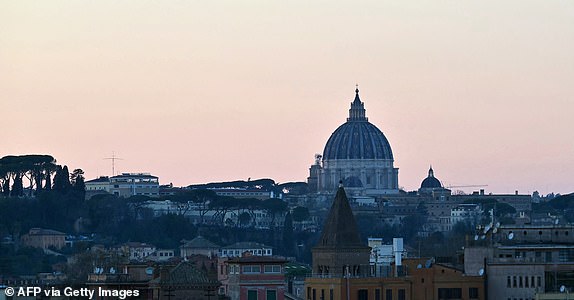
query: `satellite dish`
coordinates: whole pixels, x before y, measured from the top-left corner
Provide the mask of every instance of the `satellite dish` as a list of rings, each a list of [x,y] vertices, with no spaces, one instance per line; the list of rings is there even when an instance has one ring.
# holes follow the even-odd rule
[[[425,268],[430,268],[432,266],[432,262],[429,258],[429,260],[427,260],[425,264]]]
[[[476,236],[475,234],[474,239],[476,242],[479,238],[479,236],[477,235]]]
[[[496,228],[500,227],[501,223],[500,225],[500,222],[497,222],[495,225]]]
[[[508,239],[511,240],[514,238],[514,233],[512,232],[511,231],[508,235]]]
[[[149,267],[145,269],[145,273],[148,275],[153,275],[154,268],[150,267]]]
[[[558,219],[556,219],[554,223],[556,225],[558,225],[560,220]]]
[[[421,269],[422,268],[422,264],[418,264],[417,267],[417,269]]]
[[[498,228],[496,227],[495,227],[492,232],[495,234],[498,232]]]
[[[566,288],[563,284],[560,288],[560,292],[563,293],[566,291]]]
[[[491,224],[487,225],[485,226],[487,227],[485,227],[483,232],[486,234],[491,228]]]
[[[482,267],[478,272],[479,276],[483,276],[484,274],[484,270]]]
[[[485,240],[486,239],[486,235],[482,235],[481,238],[483,240]]]
[[[112,266],[109,271],[110,274],[115,274],[116,271]]]

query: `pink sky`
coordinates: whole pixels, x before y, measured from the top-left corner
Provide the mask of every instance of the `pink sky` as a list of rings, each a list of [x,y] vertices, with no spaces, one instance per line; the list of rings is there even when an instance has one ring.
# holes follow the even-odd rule
[[[321,153],[330,134],[345,120],[358,82],[369,120],[383,131],[391,143],[399,173],[399,185],[410,191],[417,188],[432,163],[437,177],[447,185],[489,184],[485,190],[498,193],[573,192],[574,163],[574,1],[362,1],[104,1],[92,1],[0,1],[0,118],[3,130],[0,145],[0,156],[11,154],[48,153],[71,168],[83,168],[88,178],[111,174],[111,162],[103,159],[114,153],[124,159],[117,162],[116,172],[150,172],[160,177],[160,182],[178,185],[216,181],[267,177],[281,182],[305,180],[315,153]]]

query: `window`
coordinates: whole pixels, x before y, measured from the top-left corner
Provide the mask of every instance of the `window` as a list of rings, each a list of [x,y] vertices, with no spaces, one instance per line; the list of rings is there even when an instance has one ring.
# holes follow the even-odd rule
[[[334,290],[331,288],[329,292],[329,300],[334,300]]]
[[[276,290],[267,290],[266,293],[266,300],[277,300],[277,294]]]
[[[522,276],[519,276],[519,287],[522,288],[523,286],[523,280]]]
[[[439,299],[461,299],[462,297],[462,289],[460,288],[440,288],[439,287],[438,292]]]
[[[511,286],[511,277],[509,276],[507,276],[507,287],[510,288]]]
[[[525,288],[528,288],[529,286],[529,280],[528,276],[525,276],[524,285]]]
[[[375,289],[375,300],[381,300],[381,290],[379,289]],[[332,298],[330,299],[332,300]]]
[[[391,294],[393,294],[391,289],[386,289],[386,290],[385,294],[386,292],[385,300],[393,300],[393,295]]]
[[[247,265],[242,267],[242,273],[247,274],[252,273],[250,274],[261,273],[261,267],[258,265]]]
[[[516,276],[513,276],[513,287],[516,288],[517,286],[517,281]]]
[[[537,287],[541,287],[542,285],[541,280],[541,276],[537,276]]]
[[[250,300],[258,300],[257,294],[257,290],[248,290],[248,295],[247,299]]]
[[[399,289],[398,292],[398,300],[406,300],[406,296],[405,289]]]
[[[471,288],[473,287],[469,288],[469,298],[472,299],[477,299],[479,298],[478,293],[478,288]]]
[[[358,298],[356,299],[361,300],[368,300],[368,290],[366,289],[359,289],[358,292]]]
[[[264,268],[264,273],[280,273],[281,271],[281,266],[279,265],[265,265]]]

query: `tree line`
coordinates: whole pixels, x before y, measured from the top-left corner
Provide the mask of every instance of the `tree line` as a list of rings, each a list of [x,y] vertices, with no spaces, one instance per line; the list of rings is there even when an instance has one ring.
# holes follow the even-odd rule
[[[67,165],[62,166],[57,164],[53,156],[32,154],[33,155],[5,156],[0,159],[0,192],[5,197],[14,197],[35,196],[38,192],[54,190],[65,194],[73,190],[81,192],[85,190],[84,178],[82,169],[76,169],[70,174]],[[23,183],[27,183],[26,188]]]

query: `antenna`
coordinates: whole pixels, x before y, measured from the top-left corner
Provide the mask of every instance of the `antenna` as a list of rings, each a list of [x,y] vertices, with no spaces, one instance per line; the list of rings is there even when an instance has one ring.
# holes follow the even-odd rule
[[[514,233],[512,232],[511,231],[508,235],[508,239],[511,240],[514,238]]]
[[[111,160],[112,164],[112,176],[115,176],[115,161],[118,160],[123,160],[123,159],[116,156],[114,152],[113,151],[111,157],[105,158],[103,159],[107,160]]]

